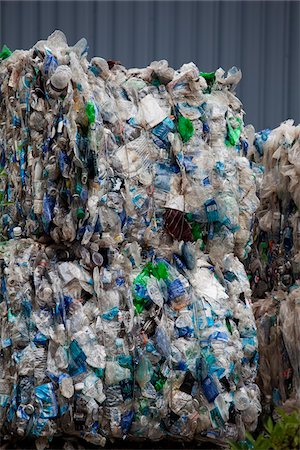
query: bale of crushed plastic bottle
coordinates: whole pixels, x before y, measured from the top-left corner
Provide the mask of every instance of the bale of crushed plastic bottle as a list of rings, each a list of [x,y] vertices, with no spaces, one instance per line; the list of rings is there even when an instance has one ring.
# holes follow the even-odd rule
[[[287,291],[295,282],[299,281],[300,271],[300,223],[299,208],[300,204],[299,189],[299,165],[298,161],[300,153],[300,126],[294,126],[293,121],[289,119],[274,130],[265,130],[256,134],[254,141],[254,146],[250,149],[249,156],[251,160],[255,160],[263,165],[263,175],[260,180],[259,194],[260,204],[256,214],[256,223],[254,229],[254,243],[248,264],[252,278],[251,285],[254,297],[261,298],[265,291],[280,290]]]
[[[1,282],[2,290],[1,315],[1,353],[0,360],[1,428],[2,438],[22,438],[26,436],[37,439],[40,445],[56,435],[81,437],[91,443],[104,445],[106,439],[126,437],[130,439],[145,438],[153,440],[172,438],[179,440],[242,438],[245,427],[251,430],[255,429],[260,408],[258,388],[255,383],[257,360],[256,330],[249,301],[251,293],[242,263],[231,254],[224,257],[222,269],[211,262],[209,256],[194,248],[177,245],[172,264],[160,251],[156,257],[143,255],[134,241],[122,252],[108,252],[103,268],[91,260],[77,260],[58,252],[55,246],[44,246],[30,239],[16,239],[1,244]],[[105,243],[101,238],[98,243],[103,250]]]
[[[297,299],[299,295],[300,257],[299,179],[300,126],[294,126],[293,120],[288,120],[272,131],[267,129],[255,134],[249,147],[248,157],[256,167],[256,173],[259,173],[258,189],[260,204],[256,214],[253,247],[246,264],[252,289],[253,307],[257,325],[260,357],[258,379],[262,394],[262,401],[265,408],[281,406],[288,410],[300,406],[300,372],[299,329],[300,311]]]
[[[242,74],[234,67],[226,76],[221,68],[214,75],[201,73],[193,63],[183,65],[177,72],[169,67],[166,61],[153,62],[149,67],[142,69],[127,69],[99,58],[86,59],[86,43],[83,39],[73,47],[69,47],[62,32],[55,32],[45,41],[40,41],[29,51],[16,51],[0,63],[1,112],[0,137],[1,232],[3,237],[12,238],[14,226],[21,226],[23,237],[49,238],[58,243],[79,241],[85,245],[96,230],[108,231],[113,239],[123,243],[125,234],[130,234],[144,246],[161,234],[162,228],[171,238],[189,240],[200,233],[210,250],[218,254],[221,245],[224,254],[232,251],[241,258],[247,257],[251,242],[250,226],[252,215],[258,205],[252,174],[245,156],[248,145],[243,126],[242,103],[234,96],[234,89]]]
[[[241,102],[233,94],[241,75],[234,67],[225,78],[222,68],[211,74],[201,72],[192,62],[175,71],[165,61],[153,62],[148,68],[127,70],[118,63],[97,58],[87,61],[85,39],[69,48],[62,32],[55,32],[45,41],[40,41],[30,51],[16,51],[0,63],[1,114],[3,119],[0,126],[2,235],[1,255],[1,345],[0,364],[1,432],[4,439],[31,437],[41,449],[56,435],[81,437],[94,444],[104,445],[106,440],[119,438],[156,440],[167,438],[186,440],[213,438],[219,441],[243,438],[246,429],[255,430],[260,409],[259,391],[255,383],[258,355],[255,323],[250,304],[251,290],[241,259],[246,257],[250,249],[252,215],[258,204],[255,181],[246,156],[248,145]]]

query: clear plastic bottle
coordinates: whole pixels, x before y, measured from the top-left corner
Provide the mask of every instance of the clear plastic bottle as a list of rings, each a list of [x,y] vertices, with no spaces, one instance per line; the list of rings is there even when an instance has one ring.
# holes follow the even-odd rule
[[[250,400],[247,393],[246,389],[244,387],[240,387],[236,392],[234,396],[234,403],[237,410],[242,411],[246,410],[250,405]]]
[[[72,73],[71,68],[65,65],[62,65],[57,67],[57,68],[53,74],[50,79],[49,88],[49,93],[51,97],[56,98],[63,94],[67,87],[72,77]]]

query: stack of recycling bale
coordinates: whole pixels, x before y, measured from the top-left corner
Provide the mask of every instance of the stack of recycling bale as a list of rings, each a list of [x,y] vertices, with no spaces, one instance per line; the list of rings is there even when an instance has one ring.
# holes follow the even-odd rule
[[[300,126],[294,126],[293,121],[288,120],[272,131],[267,129],[255,134],[254,145],[249,147],[249,159],[264,167],[264,174],[259,184],[260,205],[256,214],[256,223],[254,229],[254,245],[247,263],[253,296],[256,301],[253,306],[257,324],[260,350],[259,378],[264,404],[269,407],[281,405],[290,408],[292,404],[300,406],[300,361],[299,338],[300,310],[299,306],[300,246],[300,189],[299,184]]]
[[[117,62],[94,57],[89,63],[84,39],[70,48],[63,34],[57,31],[28,51],[16,51],[0,63],[1,115],[0,137],[2,266],[0,385],[1,411],[1,432],[3,437],[35,437],[41,449],[49,438],[60,434],[78,436],[100,446],[111,438],[150,439],[175,438],[179,440],[242,438],[246,429],[255,430],[260,409],[259,392],[255,382],[258,355],[255,323],[250,305],[251,291],[241,259],[246,258],[250,248],[252,216],[258,204],[255,182],[245,155],[248,147],[247,136],[244,130],[242,105],[233,92],[242,74],[234,67],[226,76],[221,68],[214,73],[201,73],[192,62],[175,71],[165,61],[153,62],[148,68],[127,70]]]

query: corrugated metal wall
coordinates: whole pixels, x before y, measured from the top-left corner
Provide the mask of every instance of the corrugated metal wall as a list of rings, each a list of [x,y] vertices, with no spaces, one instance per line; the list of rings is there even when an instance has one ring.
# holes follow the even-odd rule
[[[254,124],[256,128],[274,127],[287,118],[294,118],[296,122],[300,123],[300,25],[300,3],[284,1],[251,2],[185,1],[96,1],[0,1],[0,44],[6,43],[11,49],[31,47],[37,40],[47,37],[54,29],[60,29],[64,31],[70,43],[74,43],[83,36],[88,39],[91,56],[95,55],[122,61],[128,67],[144,66],[155,59],[168,59],[171,65],[176,68],[185,62],[194,61],[202,71],[210,71],[222,66],[225,70],[235,65],[242,69],[243,77],[238,93],[244,104],[244,108],[247,113],[246,122]]]

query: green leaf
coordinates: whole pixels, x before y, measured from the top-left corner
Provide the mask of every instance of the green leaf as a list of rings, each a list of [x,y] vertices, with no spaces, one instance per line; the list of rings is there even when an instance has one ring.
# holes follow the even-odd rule
[[[273,430],[274,426],[273,422],[271,417],[268,417],[268,419],[264,425],[265,428],[268,433],[271,434]]]
[[[254,449],[257,450],[268,450],[272,448],[270,440],[263,435],[261,435],[263,434],[259,435],[255,443]]]
[[[235,441],[229,441],[230,447],[231,450],[243,450],[245,449],[244,445],[241,444]]]
[[[255,443],[255,441],[252,435],[247,431],[245,434],[247,439],[250,443],[254,445]]]
[[[275,449],[280,448],[277,446],[282,445],[279,443],[282,443],[284,439],[286,434],[284,428],[285,428],[282,423],[279,422],[275,424],[275,425],[270,436],[271,444],[272,442],[272,447]]]
[[[277,409],[276,407],[276,411],[281,418],[284,418],[289,417],[282,408],[278,407]]]

